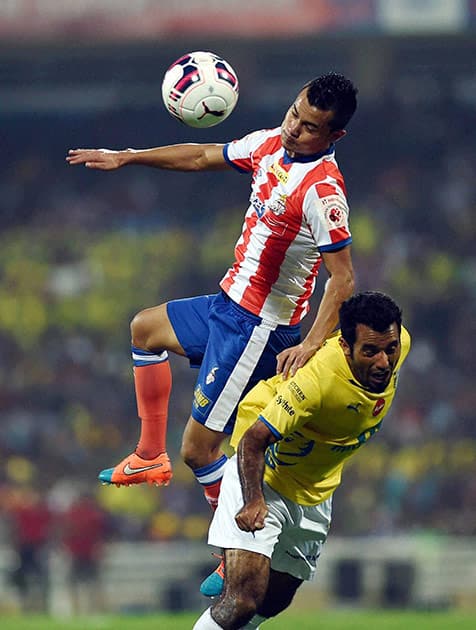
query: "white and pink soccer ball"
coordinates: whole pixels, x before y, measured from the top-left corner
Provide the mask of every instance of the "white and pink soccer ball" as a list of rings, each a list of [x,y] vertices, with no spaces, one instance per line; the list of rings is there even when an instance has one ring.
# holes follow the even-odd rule
[[[185,54],[173,63],[165,73],[162,85],[162,95],[164,103],[169,113],[180,121],[192,127],[201,128],[211,127],[220,123],[230,115],[236,106],[239,94],[239,84],[237,76],[230,64],[222,58],[211,52],[198,51]]]

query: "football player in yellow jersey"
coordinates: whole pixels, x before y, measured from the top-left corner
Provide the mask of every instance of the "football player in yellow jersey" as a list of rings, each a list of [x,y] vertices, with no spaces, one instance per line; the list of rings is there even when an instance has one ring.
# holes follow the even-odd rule
[[[378,431],[395,395],[399,370],[410,349],[410,335],[402,325],[401,310],[391,298],[379,292],[364,292],[355,295],[343,303],[340,310],[340,330],[291,378],[284,380],[278,375],[255,386],[241,403],[231,441],[237,452],[227,463],[218,506],[210,527],[208,543],[224,549],[225,577],[222,595],[196,622],[194,630],[257,628],[263,620],[276,615],[288,606],[301,582],[313,578],[319,556],[330,526],[332,494],[340,483],[343,466]]]

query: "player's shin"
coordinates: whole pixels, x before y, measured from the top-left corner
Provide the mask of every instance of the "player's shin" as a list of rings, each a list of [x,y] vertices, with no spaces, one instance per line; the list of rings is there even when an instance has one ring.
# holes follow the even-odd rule
[[[172,383],[172,377],[167,352],[163,351],[160,355],[133,347],[132,352],[134,367],[134,379],[138,412],[141,423],[141,430],[136,452],[139,456],[145,459],[153,459],[159,454],[166,451],[166,442],[168,407]]]

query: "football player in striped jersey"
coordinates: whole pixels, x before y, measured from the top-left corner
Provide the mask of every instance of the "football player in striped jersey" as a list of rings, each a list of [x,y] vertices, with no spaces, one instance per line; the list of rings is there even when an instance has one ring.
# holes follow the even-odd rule
[[[284,378],[293,374],[310,359],[336,327],[340,304],[352,294],[354,287],[348,202],[344,180],[335,157],[335,143],[347,133],[345,129],[357,106],[357,90],[350,80],[338,73],[329,73],[309,81],[299,92],[287,111],[280,127],[254,131],[239,139],[223,144],[182,144],[143,149],[71,149],[66,159],[69,164],[107,171],[135,164],[178,171],[233,170],[251,176],[251,198],[245,214],[242,232],[236,243],[234,263],[224,274],[217,294],[174,300],[140,311],[133,319],[131,325],[135,388],[141,427],[139,441],[134,451],[116,466],[101,471],[99,477],[102,482],[119,486],[147,482],[166,486],[173,475],[166,449],[167,412],[172,380],[168,357],[169,351],[188,358],[191,366],[199,368],[190,415],[183,435],[182,456],[195,475],[212,507],[216,505],[226,459],[221,447],[224,437],[232,432],[238,403],[257,382],[278,373]],[[302,340],[299,324],[307,313],[321,263],[329,276],[314,322]]]

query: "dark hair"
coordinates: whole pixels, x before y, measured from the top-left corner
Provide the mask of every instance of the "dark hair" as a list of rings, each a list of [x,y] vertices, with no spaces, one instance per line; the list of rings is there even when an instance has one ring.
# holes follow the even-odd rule
[[[331,72],[314,79],[305,84],[303,89],[307,89],[307,97],[310,105],[322,110],[327,111],[332,110],[334,114],[333,118],[329,123],[330,129],[335,130],[344,129],[347,124],[352,117],[357,107],[357,89],[350,80],[338,73]]]
[[[388,296],[382,293],[374,291],[357,293],[342,303],[339,312],[341,335],[352,349],[356,339],[356,327],[358,323],[363,324],[380,333],[385,332],[395,322],[400,333],[402,318],[402,312],[398,305]]]

